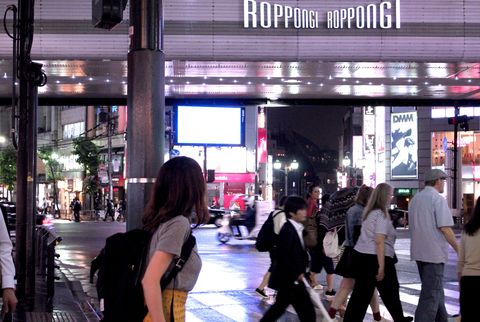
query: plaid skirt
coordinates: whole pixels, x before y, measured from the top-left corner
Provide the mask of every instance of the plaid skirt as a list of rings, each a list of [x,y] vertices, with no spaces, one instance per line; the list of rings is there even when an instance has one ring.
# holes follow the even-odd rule
[[[166,321],[172,321],[171,316],[172,302],[173,300],[173,321],[178,322],[185,322],[185,308],[188,292],[184,291],[177,290],[171,289],[166,289],[162,291],[162,299],[164,316]],[[152,320],[149,312],[142,322],[151,322]]]

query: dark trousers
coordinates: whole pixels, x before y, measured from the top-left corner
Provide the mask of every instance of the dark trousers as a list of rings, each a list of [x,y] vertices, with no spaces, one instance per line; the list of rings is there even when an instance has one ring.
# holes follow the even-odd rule
[[[108,216],[109,216],[113,219],[111,220],[114,221],[114,211],[112,208],[111,210],[107,210],[104,220],[105,221],[106,221]]]
[[[306,322],[316,322],[316,314],[314,308],[304,284],[301,281],[299,284],[284,288],[278,290],[275,303],[271,306],[259,322],[273,322],[278,320],[283,314],[290,304],[293,306],[300,320]]]
[[[74,220],[77,222],[81,221],[80,220],[80,211],[78,210],[74,210]]]
[[[479,304],[477,296],[480,289],[480,276],[463,276],[460,281],[460,313],[462,322],[474,322],[479,320],[479,316],[478,309]]]
[[[363,322],[365,314],[374,292],[374,289],[377,288],[386,307],[393,318],[394,322],[404,321],[403,311],[399,295],[399,284],[393,258],[385,256],[385,272],[383,281],[377,281],[376,276],[378,272],[378,264],[377,255],[364,254],[354,251],[354,263],[360,263],[355,267],[358,267],[355,278],[355,285],[344,316],[344,322]]]

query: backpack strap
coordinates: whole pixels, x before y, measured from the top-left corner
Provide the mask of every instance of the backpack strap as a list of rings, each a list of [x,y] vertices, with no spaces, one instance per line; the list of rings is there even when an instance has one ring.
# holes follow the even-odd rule
[[[161,281],[161,285],[162,289],[166,288],[166,287],[177,274],[182,270],[184,265],[189,258],[192,251],[196,244],[196,240],[191,231],[190,232],[189,237],[185,242],[182,247],[181,253],[179,258],[175,258],[173,261],[173,265],[172,269],[166,272],[163,277]]]
[[[285,211],[283,209],[276,209],[275,211],[272,211],[271,215],[272,215],[272,219],[275,218],[277,215],[279,215],[280,213],[285,213]],[[278,210],[277,212],[276,210]],[[276,213],[275,212],[276,211]],[[275,213],[275,214],[274,214]],[[273,214],[274,214],[274,215]]]
[[[169,283],[174,278],[174,288],[172,291],[172,296],[170,316],[170,322],[175,322],[174,315],[174,296],[176,277],[178,273],[182,270],[184,265],[189,258],[193,249],[196,244],[196,239],[193,235],[191,230],[188,238],[185,242],[182,247],[180,257],[173,260],[173,264],[174,264],[173,268],[169,271],[167,271],[161,281],[161,286],[163,290]]]

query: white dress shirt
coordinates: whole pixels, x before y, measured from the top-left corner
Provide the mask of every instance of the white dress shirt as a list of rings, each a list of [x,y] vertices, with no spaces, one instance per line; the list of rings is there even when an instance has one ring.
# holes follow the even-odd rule
[[[299,223],[292,219],[288,219],[292,224],[297,232],[298,235],[301,243],[304,249],[305,249],[304,241],[303,236],[303,232],[304,228],[303,224]]]
[[[15,267],[13,262],[12,253],[12,245],[3,216],[2,210],[0,208],[0,263],[2,282],[2,289],[15,287],[14,279],[15,273]]]

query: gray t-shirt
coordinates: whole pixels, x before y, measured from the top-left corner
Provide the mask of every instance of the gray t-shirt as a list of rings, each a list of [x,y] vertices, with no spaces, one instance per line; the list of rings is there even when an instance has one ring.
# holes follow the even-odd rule
[[[443,234],[439,228],[454,226],[452,215],[445,198],[440,195],[433,187],[427,186],[415,195],[410,203],[408,211],[408,218],[409,230],[411,234],[411,260],[433,263],[446,263],[448,260],[448,244]]]
[[[160,225],[152,237],[150,245],[149,256],[149,261],[157,250],[172,254],[176,257],[180,257],[182,246],[187,239],[191,229],[189,220],[183,216],[177,216]],[[172,289],[174,288],[179,290],[188,291],[192,290],[198,278],[202,264],[197,247],[195,245],[189,258],[181,271],[177,274],[176,279],[171,281],[167,288]]]
[[[386,217],[382,210],[376,209],[371,211],[367,217],[363,222],[360,236],[354,248],[357,251],[361,253],[374,255],[377,254],[375,240],[376,234],[381,234],[386,236],[385,241],[385,256],[393,258],[395,254],[394,247],[396,236],[396,232],[389,217]]]

